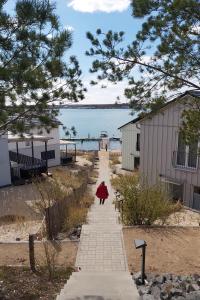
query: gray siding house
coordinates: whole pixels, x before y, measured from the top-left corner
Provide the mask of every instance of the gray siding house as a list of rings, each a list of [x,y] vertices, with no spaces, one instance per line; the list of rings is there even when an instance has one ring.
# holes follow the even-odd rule
[[[182,119],[182,114],[183,110],[187,109],[187,103],[193,101],[196,97],[200,97],[200,92],[194,91],[189,91],[168,103],[156,113],[147,115],[147,116],[140,120],[140,137],[141,141],[140,158],[140,172],[145,179],[150,184],[155,184],[159,181],[163,182],[174,199],[179,199],[183,201],[184,205],[194,209],[200,210],[200,162],[198,154],[200,143],[195,143],[191,145],[186,145],[181,135],[180,130]]]
[[[140,126],[138,122],[140,118],[138,118],[125,124],[118,128],[121,131],[122,135],[122,169],[130,171],[132,171],[139,168],[140,160]]]
[[[9,155],[8,146],[8,137],[5,133],[5,135],[0,135],[0,187],[10,185],[11,183],[10,165]]]

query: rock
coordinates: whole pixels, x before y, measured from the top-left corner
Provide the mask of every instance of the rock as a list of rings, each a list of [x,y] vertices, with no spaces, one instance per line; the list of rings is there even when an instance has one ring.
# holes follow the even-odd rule
[[[186,294],[185,300],[199,300],[200,298],[200,291],[194,291],[188,294]]]
[[[172,282],[174,288],[179,289],[180,288],[180,284],[183,282]]]
[[[146,294],[143,296],[143,300],[155,300],[154,296],[153,296],[149,294]]]
[[[70,235],[69,239],[70,237],[70,240],[77,240],[77,238],[78,240],[77,235]]]
[[[170,299],[168,293],[162,291],[161,294],[161,298],[162,300],[166,300]]]
[[[166,277],[164,276],[156,276],[155,280],[156,280],[157,283],[162,284],[166,281]]]
[[[198,291],[200,288],[198,284],[194,283],[192,284],[191,284],[193,291]]]
[[[150,287],[148,286],[142,285],[144,286],[140,286],[138,289],[139,293],[141,296],[146,294],[150,294]]]
[[[16,238],[16,241],[20,241],[21,239],[20,238]]]
[[[193,284],[186,284],[186,292],[189,293],[193,291],[199,291],[200,289],[199,285],[195,283],[191,283]]]
[[[199,287],[200,285],[200,280],[199,278],[196,282],[198,285]]]
[[[177,296],[175,297],[179,296],[183,296],[183,291],[181,289],[173,288],[172,288],[170,292],[170,294],[173,296]]]
[[[195,282],[199,279],[200,279],[200,275],[198,274],[193,274],[192,278],[193,278]]]
[[[162,286],[162,291],[168,293],[166,294],[170,294],[171,289],[173,288],[173,284],[172,281],[166,281]]]
[[[135,273],[134,273],[132,277],[136,284],[137,285],[141,285],[142,284],[141,281],[141,273],[139,272]]]
[[[157,286],[152,286],[150,290],[152,295],[153,295],[155,300],[160,300],[161,298],[161,291],[159,287]]]
[[[166,281],[171,281],[173,278],[172,274],[166,274],[164,275],[166,279]]]

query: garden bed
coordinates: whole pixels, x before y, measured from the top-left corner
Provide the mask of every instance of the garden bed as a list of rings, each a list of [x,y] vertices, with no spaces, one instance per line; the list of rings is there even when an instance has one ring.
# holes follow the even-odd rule
[[[61,268],[56,270],[55,274],[55,278],[51,281],[48,280],[48,275],[46,269],[41,269],[39,273],[37,274],[32,273],[29,269],[22,267],[0,267],[0,299],[15,300],[39,300],[37,299],[46,300],[55,300],[61,289],[64,285],[70,276],[72,271],[72,268]]]
[[[0,266],[10,266],[8,265],[17,266],[29,266],[29,246],[28,242],[12,242],[8,243],[0,243],[0,255],[1,259],[0,262]],[[65,241],[59,241],[57,249],[58,249],[58,254],[56,260],[56,265],[64,267],[69,266],[74,267],[78,248],[78,241],[71,241],[67,240]],[[34,243],[35,247],[35,252],[36,264],[41,265],[45,265],[45,254],[43,242],[37,241]]]
[[[129,269],[132,272],[136,272],[140,271],[141,265],[141,251],[135,249],[134,243],[134,239],[144,239],[147,243],[146,268],[147,272],[159,274],[166,273],[180,274],[187,275],[196,273],[200,273],[200,257],[198,254],[200,247],[200,227],[175,227],[166,226],[162,227],[129,227],[123,229],[124,239]]]

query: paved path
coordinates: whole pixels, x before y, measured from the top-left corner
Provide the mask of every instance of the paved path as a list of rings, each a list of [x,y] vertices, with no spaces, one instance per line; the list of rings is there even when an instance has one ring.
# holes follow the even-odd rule
[[[129,273],[127,265],[122,233],[122,228],[120,224],[118,224],[118,215],[112,202],[114,198],[113,191],[110,184],[110,173],[108,156],[108,152],[103,150],[99,152],[99,178],[97,185],[104,180],[106,183],[110,194],[104,205],[99,205],[97,198],[88,215],[88,224],[83,226],[81,236],[76,262],[76,266],[81,268],[81,272],[74,272],[56,300],[138,300],[139,296],[135,285]],[[96,185],[94,191],[96,190]]]

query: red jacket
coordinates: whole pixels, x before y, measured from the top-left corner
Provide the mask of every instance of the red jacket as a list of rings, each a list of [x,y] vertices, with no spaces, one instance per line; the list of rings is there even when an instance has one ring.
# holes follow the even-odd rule
[[[97,187],[96,196],[100,199],[107,199],[109,195],[108,190],[106,185],[104,185],[100,184],[98,188]]]

